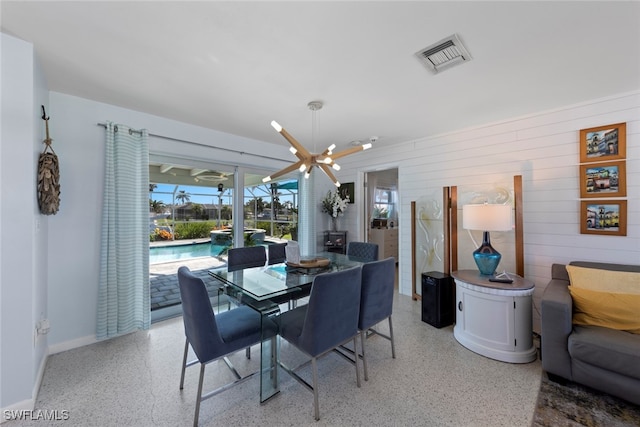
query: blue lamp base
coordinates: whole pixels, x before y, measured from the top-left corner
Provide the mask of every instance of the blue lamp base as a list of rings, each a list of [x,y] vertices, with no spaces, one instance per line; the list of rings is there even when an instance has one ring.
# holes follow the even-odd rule
[[[498,265],[501,259],[501,254],[492,247],[490,243],[489,231],[483,231],[483,241],[479,248],[473,252],[473,257],[479,270],[482,275],[492,276],[495,272]]]

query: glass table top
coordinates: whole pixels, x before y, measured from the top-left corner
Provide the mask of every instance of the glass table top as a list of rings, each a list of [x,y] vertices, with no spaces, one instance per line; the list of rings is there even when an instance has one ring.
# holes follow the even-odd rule
[[[226,266],[220,268],[209,270],[209,274],[227,284],[239,290],[257,301],[266,300],[295,291],[309,289],[315,276],[319,274],[347,269],[364,264],[366,260],[360,258],[337,253],[322,252],[312,258],[329,258],[329,266],[309,268],[303,267],[290,267],[283,263],[250,268],[236,271],[228,272]]]

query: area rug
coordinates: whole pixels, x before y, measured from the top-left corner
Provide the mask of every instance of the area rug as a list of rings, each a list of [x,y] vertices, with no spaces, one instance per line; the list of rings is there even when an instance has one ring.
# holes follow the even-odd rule
[[[543,373],[535,412],[532,424],[533,427],[579,426],[598,427],[615,427],[640,426],[640,407],[628,402],[590,388],[569,382],[565,385],[561,385],[548,379],[546,373]]]

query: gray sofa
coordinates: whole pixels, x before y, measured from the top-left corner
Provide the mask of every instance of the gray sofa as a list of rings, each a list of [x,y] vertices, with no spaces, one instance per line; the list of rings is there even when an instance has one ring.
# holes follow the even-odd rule
[[[543,295],[541,303],[541,347],[542,367],[549,375],[550,379],[557,381],[568,380],[591,387],[640,405],[640,335],[602,327],[572,325],[572,299],[568,289],[569,277],[565,265],[555,264],[552,267],[552,277]],[[586,262],[574,262],[569,264],[582,267],[622,271],[640,272],[640,266]]]

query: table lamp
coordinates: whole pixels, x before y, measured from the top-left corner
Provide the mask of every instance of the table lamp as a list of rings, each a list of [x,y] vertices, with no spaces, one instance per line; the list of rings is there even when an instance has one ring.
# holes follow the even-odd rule
[[[490,231],[508,231],[512,229],[512,209],[510,205],[488,204],[468,204],[463,206],[463,228],[469,230],[479,230],[483,231],[483,243],[473,253],[473,257],[479,270],[482,275],[492,276],[495,272],[501,258],[501,254],[492,247],[490,243]]]

